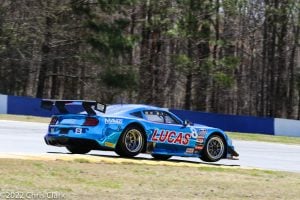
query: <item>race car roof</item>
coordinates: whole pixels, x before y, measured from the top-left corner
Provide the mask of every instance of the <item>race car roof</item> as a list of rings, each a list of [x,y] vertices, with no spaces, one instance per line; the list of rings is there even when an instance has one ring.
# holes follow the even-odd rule
[[[146,105],[140,104],[114,104],[112,105],[108,105],[106,109],[106,113],[108,114],[112,114],[125,113],[130,111],[139,110],[147,109],[162,110],[167,110],[159,107],[158,107]]]

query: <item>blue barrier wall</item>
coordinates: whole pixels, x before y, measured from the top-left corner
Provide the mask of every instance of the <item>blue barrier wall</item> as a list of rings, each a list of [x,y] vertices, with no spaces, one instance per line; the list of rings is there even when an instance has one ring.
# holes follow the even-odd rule
[[[245,116],[228,115],[211,113],[199,112],[182,110],[170,109],[170,111],[177,115],[181,118],[190,120],[192,122],[220,128],[226,131],[238,132],[253,133],[257,133],[273,135],[295,136],[300,137],[300,121],[296,120],[280,119]],[[3,95],[0,94],[0,114],[14,114],[40,116],[45,117],[49,117],[54,114],[58,112],[54,107],[52,111],[44,110],[40,108],[40,103],[41,99],[26,97],[13,96]],[[70,106],[66,108],[73,112],[78,112],[82,111],[82,108],[77,106]]]
[[[7,111],[8,114],[25,115],[39,116],[48,117],[52,115],[54,113],[40,108],[40,103],[41,99],[35,98],[26,97],[12,96],[8,96],[8,100]]]
[[[58,111],[55,106],[51,111],[50,111],[40,108],[41,100],[42,99],[26,97],[12,96],[8,96],[7,110],[7,114],[26,115],[49,117],[54,114],[59,112]],[[70,112],[77,113],[78,113],[84,110],[81,106],[76,106],[72,105],[74,106],[66,106],[66,107]]]
[[[260,133],[274,135],[274,118],[264,118],[247,116],[227,115],[223,114],[219,114],[200,112],[181,110],[170,109],[170,111],[177,115],[182,119],[187,119],[192,122],[220,128],[226,131],[238,132],[253,133]]]

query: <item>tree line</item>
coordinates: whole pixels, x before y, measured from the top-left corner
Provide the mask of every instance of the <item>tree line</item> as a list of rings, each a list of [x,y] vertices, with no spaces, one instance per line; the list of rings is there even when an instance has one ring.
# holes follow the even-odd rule
[[[299,48],[300,0],[121,0],[0,0],[0,93],[44,98],[67,99],[93,99],[107,103],[143,103],[166,107],[231,114],[278,117],[300,119],[300,53]]]

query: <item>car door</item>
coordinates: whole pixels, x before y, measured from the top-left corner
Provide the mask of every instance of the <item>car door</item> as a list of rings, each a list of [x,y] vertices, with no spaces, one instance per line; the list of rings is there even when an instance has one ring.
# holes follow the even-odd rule
[[[190,145],[191,147],[193,142],[191,142],[193,135],[193,133],[190,126],[186,126],[180,121],[173,116],[169,113],[165,111],[149,110],[145,110],[144,114],[147,120],[151,122],[152,128],[152,134],[150,140],[151,142],[155,143],[155,149],[154,149],[157,153],[161,152],[162,153],[184,153]]]

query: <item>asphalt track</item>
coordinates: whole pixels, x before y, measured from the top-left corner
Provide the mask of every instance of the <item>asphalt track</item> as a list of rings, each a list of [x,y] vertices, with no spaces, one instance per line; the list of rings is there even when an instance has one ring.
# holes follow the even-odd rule
[[[210,163],[210,165],[238,166],[245,167],[267,169],[294,172],[300,173],[300,145],[290,145],[273,143],[246,141],[238,141],[233,141],[237,151],[240,153],[240,160],[222,160],[216,163]],[[54,155],[74,156],[67,154],[68,152],[65,148],[49,146],[44,143],[43,137],[47,129],[47,124],[43,123],[25,122],[20,122],[4,120],[0,120],[0,155],[18,155],[23,154],[30,155],[49,155],[56,154]],[[200,159],[192,158],[173,157],[169,162],[198,163],[204,163]],[[118,157],[114,152],[104,151],[92,151],[88,154],[97,157]],[[152,160],[151,156],[146,154],[142,154],[138,156],[142,160]]]

